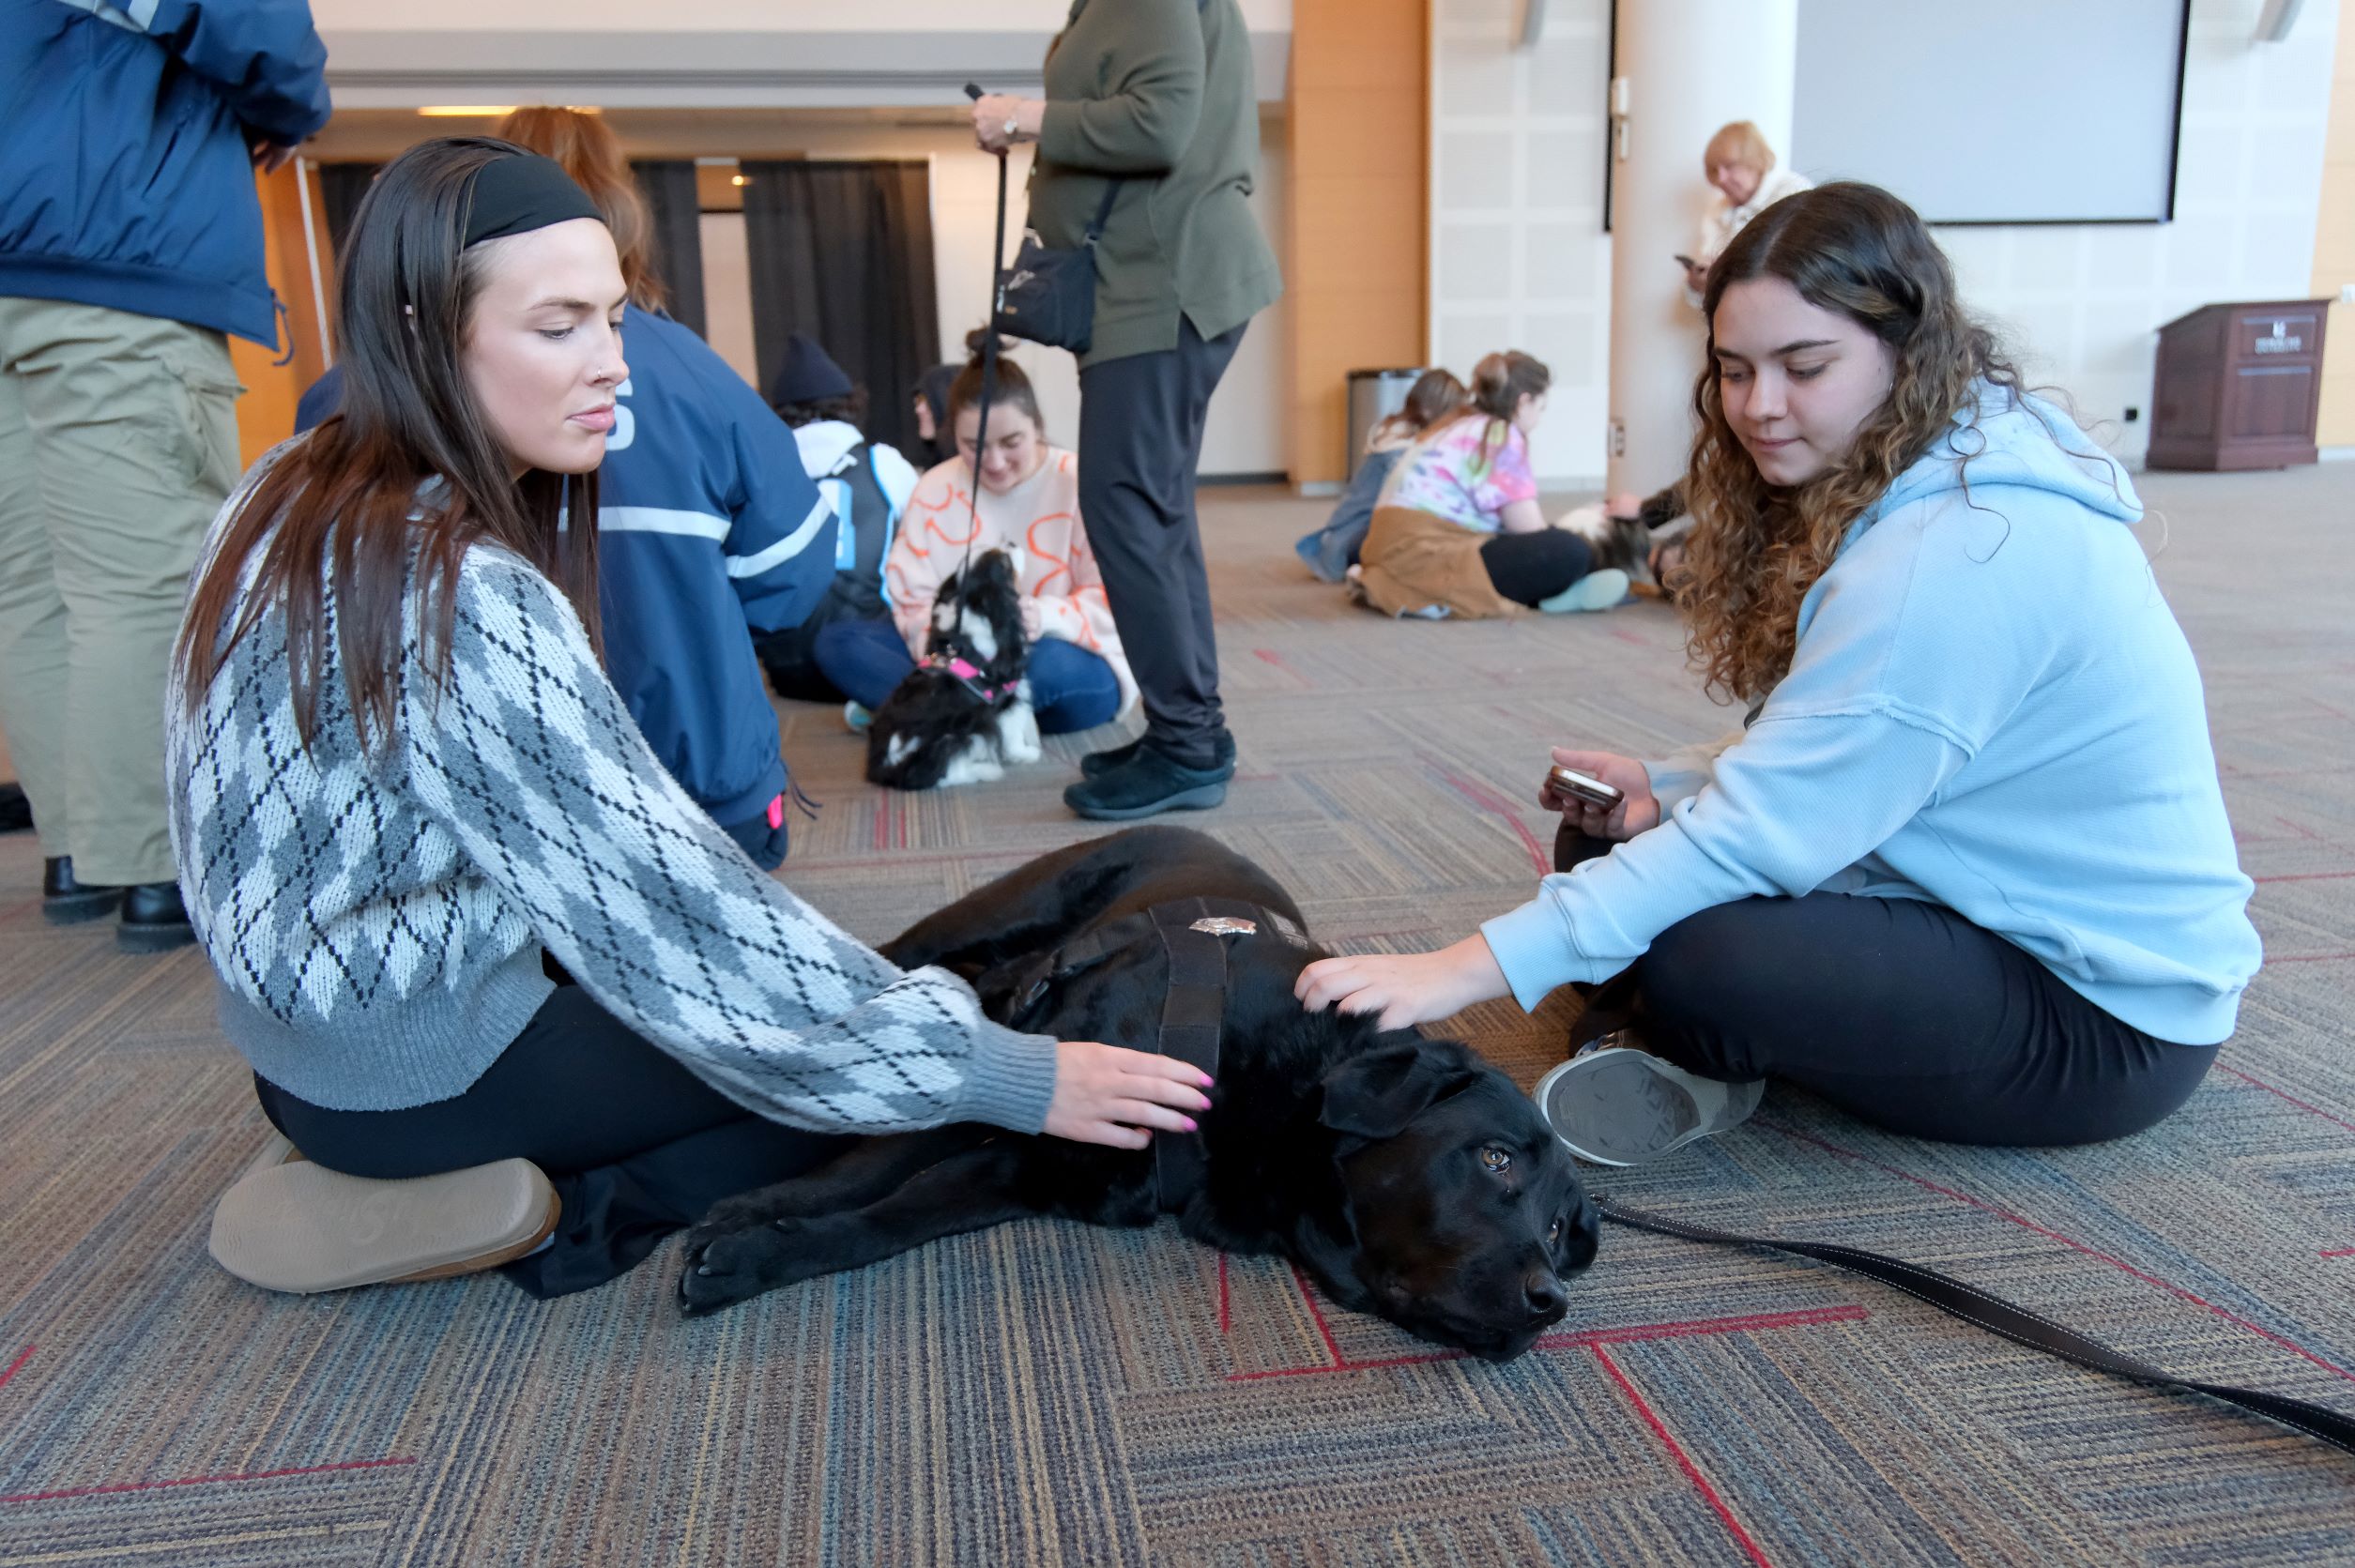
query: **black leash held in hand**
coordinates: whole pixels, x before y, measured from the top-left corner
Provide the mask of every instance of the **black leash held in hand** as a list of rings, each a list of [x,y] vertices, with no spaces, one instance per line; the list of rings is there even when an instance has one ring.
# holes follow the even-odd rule
[[[2181,1378],[1950,1276],[1889,1256],[1837,1244],[1735,1234],[1663,1218],[1597,1199],[1600,1216],[1620,1225],[1695,1241],[1775,1250],[1821,1262],[1868,1277],[2014,1343],[2093,1370],[2155,1388],[2199,1393],[2283,1423],[2355,1454],[2355,1418],[2317,1404],[2266,1392]]]
[[[974,546],[979,537],[978,501],[981,489],[980,467],[987,448],[990,411],[994,401],[1001,340],[996,324],[1005,290],[1003,257],[1008,206],[1009,150],[1002,148],[995,155],[998,163],[996,210],[987,322],[984,328],[982,386],[977,406],[977,434],[971,482],[969,535],[959,571],[960,579],[969,573]],[[977,101],[986,94],[978,84],[968,82],[963,90],[971,99]]]

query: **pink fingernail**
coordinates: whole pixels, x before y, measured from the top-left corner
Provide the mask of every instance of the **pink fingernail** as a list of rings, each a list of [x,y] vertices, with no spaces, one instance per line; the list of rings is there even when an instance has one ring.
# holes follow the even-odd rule
[[[1182,1118],[1184,1128],[1188,1133],[1198,1131],[1198,1124],[1192,1118]]]

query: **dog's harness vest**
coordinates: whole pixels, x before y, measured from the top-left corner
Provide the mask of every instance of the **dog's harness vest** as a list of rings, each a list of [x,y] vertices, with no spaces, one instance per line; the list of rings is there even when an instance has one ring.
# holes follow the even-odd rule
[[[1018,690],[1018,681],[1010,681],[994,688],[983,684],[983,671],[963,657],[927,654],[922,662],[924,667],[944,671],[953,677],[976,699],[986,704],[1012,695]]]
[[[1229,941],[1264,936],[1294,945],[1307,946],[1307,936],[1293,920],[1242,901],[1209,896],[1170,901],[1097,927],[1053,952],[1045,969],[1017,999],[1017,1012],[1034,1002],[1051,983],[1145,940],[1157,940],[1166,951],[1170,971],[1155,1046],[1159,1053],[1187,1062],[1215,1078],[1218,1072],[1228,985]],[[1162,1212],[1179,1213],[1205,1183],[1206,1163],[1201,1134],[1155,1131],[1153,1137],[1156,1206]]]

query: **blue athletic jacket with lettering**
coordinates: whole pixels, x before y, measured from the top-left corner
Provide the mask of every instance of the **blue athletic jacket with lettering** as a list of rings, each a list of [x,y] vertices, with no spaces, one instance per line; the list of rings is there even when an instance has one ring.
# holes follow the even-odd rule
[[[317,131],[330,115],[325,51],[302,0],[0,0],[0,126],[7,127],[8,154],[0,160],[0,296],[78,301],[224,331],[273,347],[278,341],[274,298],[267,280],[261,212],[247,144],[256,139],[294,145]]]
[[[662,764],[715,820],[727,827],[754,819],[788,786],[778,725],[753,647],[753,637],[801,624],[834,582],[835,527],[832,509],[804,471],[793,434],[733,369],[687,327],[632,305],[623,313],[623,347],[631,376],[622,386],[600,478],[601,608],[608,673]],[[303,396],[303,428],[333,413],[340,377],[333,371]]]

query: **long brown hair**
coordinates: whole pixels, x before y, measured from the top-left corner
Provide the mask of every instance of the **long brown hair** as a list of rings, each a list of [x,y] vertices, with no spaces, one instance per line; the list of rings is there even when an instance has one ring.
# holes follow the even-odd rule
[[[1370,439],[1412,438],[1460,413],[1470,399],[1466,388],[1452,373],[1443,368],[1427,369],[1412,385],[1400,409],[1377,423]]]
[[[415,596],[427,677],[436,687],[448,678],[458,564],[480,542],[511,550],[558,584],[596,639],[596,476],[529,471],[517,480],[462,372],[459,351],[497,240],[461,251],[477,175],[487,163],[526,150],[497,139],[456,136],[421,143],[386,167],[355,216],[339,280],[338,311],[343,374],[341,411],[284,453],[247,495],[198,579],[179,635],[180,701],[195,709],[237,643],[273,611],[283,616],[295,723],[306,746],[316,734],[330,625],[353,721],[365,746],[390,742],[401,696],[404,609]]]
[[[1800,601],[1828,568],[1850,526],[1949,431],[1959,413],[1975,410],[1981,382],[2019,391],[2020,375],[1990,332],[1962,309],[1950,264],[1912,208],[1878,187],[1846,181],[1824,186],[1779,201],[1744,227],[1710,269],[1702,304],[1710,327],[1706,362],[1694,389],[1699,423],[1686,479],[1687,502],[1696,520],[1674,591],[1687,623],[1690,653],[1711,692],[1744,702],[1763,697],[1788,670],[1796,647]],[[1780,278],[1813,306],[1843,315],[1875,335],[1892,353],[1895,373],[1889,397],[1859,427],[1847,451],[1814,478],[1789,489],[1768,485],[1725,417],[1715,356],[1714,315],[1729,285],[1761,278]]]
[[[600,116],[563,107],[541,105],[514,109],[495,127],[492,134],[554,160],[585,190],[598,207],[613,236],[629,300],[642,310],[660,310],[666,304],[666,292],[655,265],[653,229],[647,204],[631,173],[620,142]]]

